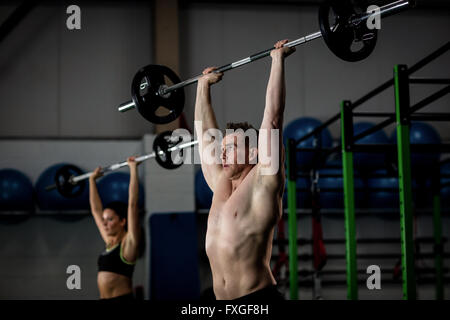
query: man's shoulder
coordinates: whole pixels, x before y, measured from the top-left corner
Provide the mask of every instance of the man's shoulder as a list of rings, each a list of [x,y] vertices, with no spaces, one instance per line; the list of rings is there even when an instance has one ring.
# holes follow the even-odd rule
[[[256,164],[255,168],[255,177],[254,181],[255,189],[259,191],[260,190],[264,190],[267,192],[274,192],[280,189],[281,186],[284,186],[285,182],[285,175],[283,170],[278,170],[276,173],[268,171],[262,166]]]
[[[269,181],[283,181],[285,178],[285,174],[284,167],[280,166],[281,167],[272,167],[259,163],[255,165],[255,167],[251,170],[255,170],[255,176],[259,179],[261,179]]]

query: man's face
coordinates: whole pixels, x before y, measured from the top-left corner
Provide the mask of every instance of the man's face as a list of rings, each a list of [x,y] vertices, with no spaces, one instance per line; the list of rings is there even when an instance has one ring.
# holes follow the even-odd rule
[[[232,178],[239,175],[246,166],[251,166],[249,158],[250,151],[248,147],[246,147],[245,140],[245,135],[241,133],[231,133],[233,134],[226,135],[222,141],[221,154],[222,166],[226,173]]]

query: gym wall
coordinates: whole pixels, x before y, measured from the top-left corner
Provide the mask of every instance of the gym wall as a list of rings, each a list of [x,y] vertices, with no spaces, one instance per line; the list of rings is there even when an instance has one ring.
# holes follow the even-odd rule
[[[0,95],[1,99],[0,118],[0,137],[76,137],[107,138],[111,137],[134,138],[153,131],[153,125],[142,118],[135,112],[129,112],[126,116],[116,111],[120,103],[130,100],[131,81],[136,71],[141,67],[151,62],[151,13],[149,3],[144,1],[130,2],[108,1],[102,2],[77,2],[81,9],[81,30],[67,30],[66,20],[69,16],[65,10],[71,3],[63,1],[39,3],[0,44]],[[22,1],[12,1],[9,5],[0,4],[0,21],[5,20]]]

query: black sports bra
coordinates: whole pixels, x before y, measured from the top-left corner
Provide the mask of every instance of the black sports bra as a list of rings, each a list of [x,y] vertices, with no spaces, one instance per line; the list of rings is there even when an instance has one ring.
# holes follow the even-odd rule
[[[107,249],[101,253],[98,259],[98,271],[107,271],[112,272],[123,275],[127,277],[131,278],[134,270],[135,262],[129,262],[124,259],[122,252],[122,244],[120,243],[110,249]]]

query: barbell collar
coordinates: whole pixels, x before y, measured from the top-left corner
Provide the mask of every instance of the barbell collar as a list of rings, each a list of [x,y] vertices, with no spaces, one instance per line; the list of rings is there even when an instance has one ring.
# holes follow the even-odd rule
[[[153,158],[155,157],[155,153],[153,152],[150,154],[144,155],[136,158],[135,161],[139,163],[140,162],[142,162],[148,159]]]
[[[133,101],[129,101],[124,103],[123,103],[118,107],[118,111],[123,112],[129,111],[130,110],[136,108],[136,106],[134,102]]]

